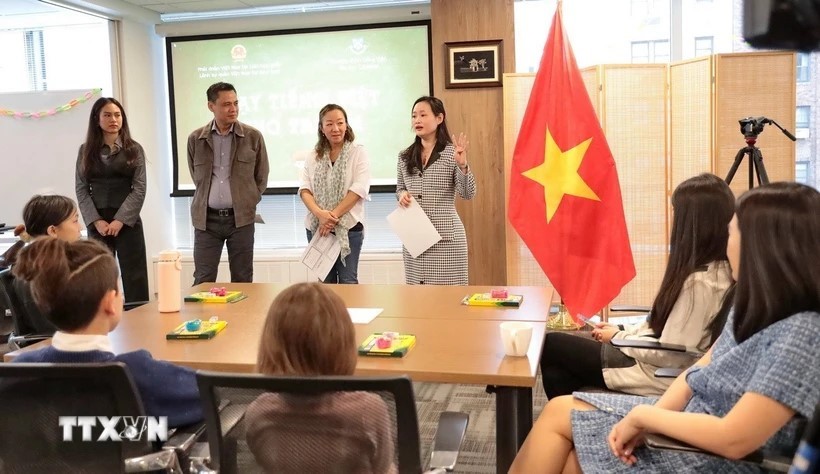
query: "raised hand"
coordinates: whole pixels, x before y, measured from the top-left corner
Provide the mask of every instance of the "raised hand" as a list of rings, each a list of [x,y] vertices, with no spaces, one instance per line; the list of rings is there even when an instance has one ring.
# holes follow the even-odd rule
[[[469,146],[469,141],[464,133],[459,133],[458,137],[454,134],[452,137],[452,142],[455,148],[455,153],[454,158],[458,166],[463,169],[467,166],[467,155],[466,153]]]

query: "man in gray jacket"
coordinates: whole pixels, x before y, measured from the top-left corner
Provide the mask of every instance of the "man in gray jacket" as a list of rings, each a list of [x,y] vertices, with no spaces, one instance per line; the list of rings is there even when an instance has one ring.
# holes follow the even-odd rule
[[[188,136],[187,151],[188,164],[195,188],[191,209],[192,222],[195,229],[194,250],[194,284],[216,281],[218,266],[223,246],[227,244],[229,264],[232,282],[252,282],[253,274],[254,224],[256,208],[267,185],[269,166],[265,144],[262,134],[256,129],[238,121],[239,107],[236,91],[231,84],[219,82],[210,86],[207,91],[207,106],[214,116],[213,120],[205,126],[194,131]]]

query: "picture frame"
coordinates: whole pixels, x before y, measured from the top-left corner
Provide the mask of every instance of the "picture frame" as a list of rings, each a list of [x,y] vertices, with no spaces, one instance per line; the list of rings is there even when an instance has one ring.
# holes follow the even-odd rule
[[[445,88],[502,87],[503,63],[502,40],[491,40],[456,42],[445,42],[445,67],[446,71]]]

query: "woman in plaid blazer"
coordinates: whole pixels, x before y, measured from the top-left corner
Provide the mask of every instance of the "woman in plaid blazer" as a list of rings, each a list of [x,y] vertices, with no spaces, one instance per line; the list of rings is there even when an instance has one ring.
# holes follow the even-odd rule
[[[476,195],[476,181],[467,162],[468,143],[464,134],[450,136],[445,119],[446,115],[442,101],[434,97],[424,96],[415,101],[412,113],[412,122],[416,137],[413,143],[399,154],[397,173],[397,197],[401,206],[406,207],[414,200],[421,206],[441,236],[441,240],[414,259],[404,247],[403,254],[406,284],[468,285],[468,253],[465,229],[455,209],[455,195],[470,200]]]

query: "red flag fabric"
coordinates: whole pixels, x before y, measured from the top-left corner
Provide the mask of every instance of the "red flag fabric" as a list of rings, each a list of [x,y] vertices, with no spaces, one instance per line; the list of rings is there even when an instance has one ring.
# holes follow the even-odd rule
[[[636,273],[627,232],[619,183],[615,163],[591,103],[562,25],[560,7],[555,14],[519,133],[512,161],[508,212],[510,221],[553,285],[572,315],[592,315],[611,302]]]

